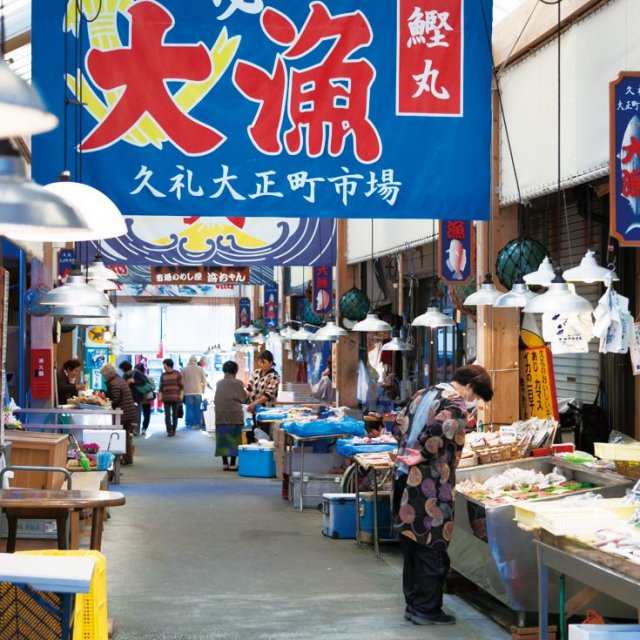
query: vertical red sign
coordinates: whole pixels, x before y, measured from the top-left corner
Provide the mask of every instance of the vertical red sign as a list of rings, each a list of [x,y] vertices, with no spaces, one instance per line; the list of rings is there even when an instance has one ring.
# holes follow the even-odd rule
[[[35,399],[47,399],[51,397],[52,393],[52,356],[51,349],[31,349],[31,397]]]
[[[397,83],[396,110],[398,115],[453,116],[462,116],[463,84],[463,18],[464,0],[398,0],[397,67]]]
[[[332,268],[327,266],[313,267],[312,281],[313,283],[313,310],[317,313],[324,315],[330,313],[332,309],[333,293]]]

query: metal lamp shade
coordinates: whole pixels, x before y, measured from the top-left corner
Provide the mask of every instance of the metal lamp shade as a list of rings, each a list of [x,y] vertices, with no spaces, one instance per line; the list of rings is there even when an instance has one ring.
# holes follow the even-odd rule
[[[414,350],[407,343],[396,336],[382,346],[381,351],[393,351],[404,352]]]
[[[427,311],[414,319],[411,326],[439,327],[454,326],[455,324],[453,318],[439,311],[437,307],[431,306],[433,307],[428,307]]]
[[[352,331],[359,332],[388,332],[392,330],[391,325],[384,321],[379,319],[375,313],[368,313],[365,319],[358,322],[353,326]]]
[[[75,240],[80,232],[87,231],[87,224],[79,213],[62,199],[27,179],[24,164],[19,157],[3,155],[0,158],[0,234],[10,238],[37,241]]]
[[[523,310],[526,313],[544,313],[548,312],[559,313],[588,313],[593,312],[593,308],[590,302],[586,299],[572,292],[566,282],[551,282],[547,292],[532,299],[527,303]]]
[[[308,330],[303,326],[299,330],[295,331],[290,337],[291,340],[309,340],[313,338],[314,334]]]
[[[523,278],[524,282],[528,285],[538,285],[548,287],[555,277],[555,273],[549,257],[546,255],[542,262],[536,271],[524,275]]]
[[[103,292],[99,291],[85,282],[84,276],[72,273],[67,276],[65,283],[61,286],[48,292],[43,298],[42,302],[53,307],[62,306],[109,306],[109,301],[107,297]]]
[[[87,277],[90,279],[101,279],[112,280],[114,281],[118,279],[118,275],[113,270],[106,267],[101,256],[97,255],[93,262],[89,264],[87,271]]]
[[[255,336],[258,332],[258,329],[252,324],[246,326],[241,326],[236,329],[235,333],[241,335]]]
[[[65,180],[48,184],[42,188],[58,196],[75,209],[86,223],[87,230],[72,239],[76,240],[95,240],[119,237],[127,233],[126,223],[120,211],[109,197],[96,189],[84,184]]]
[[[494,303],[493,306],[499,308],[520,308],[525,307],[527,303],[538,295],[530,291],[525,283],[521,282],[516,282],[510,291],[501,295]]]
[[[463,303],[464,306],[492,306],[495,302],[502,294],[502,292],[498,291],[495,287],[492,280],[491,274],[486,274],[485,278],[479,289],[465,299]]]
[[[41,133],[52,129],[58,125],[58,118],[47,111],[36,89],[14,73],[4,61],[0,61],[0,138],[4,139],[19,136]]]
[[[61,325],[66,326],[105,326],[109,325],[108,318],[99,318],[87,316],[64,316],[60,318]]]
[[[107,322],[113,325],[113,321],[107,306],[83,305],[68,305],[62,306],[54,307],[50,315],[57,317],[91,317],[94,321]]]
[[[289,326],[284,326],[280,331],[280,337],[284,339],[290,339],[292,335],[296,333],[296,332],[293,328]]]
[[[582,259],[579,266],[563,271],[563,277],[566,282],[583,282],[588,283],[614,281],[620,281],[614,270],[599,265],[596,260],[595,254],[592,250],[588,250]]]
[[[347,336],[348,332],[343,328],[338,326],[335,322],[331,321],[327,321],[325,326],[321,327],[316,334],[317,336],[321,336],[325,339],[334,339],[343,336]]]
[[[113,280],[97,278],[92,278],[87,282],[90,286],[100,291],[113,291],[118,290],[118,286]]]

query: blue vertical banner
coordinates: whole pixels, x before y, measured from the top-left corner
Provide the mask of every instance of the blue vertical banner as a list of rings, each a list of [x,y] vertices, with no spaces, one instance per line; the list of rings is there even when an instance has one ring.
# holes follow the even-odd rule
[[[274,283],[264,285],[264,314],[265,328],[270,329],[278,329],[278,285]]]
[[[51,110],[68,123],[69,139],[63,139],[64,126],[33,139],[33,176],[39,183],[53,182],[63,168],[72,168],[73,178],[105,192],[126,216],[174,216],[195,221],[224,214],[232,227],[249,217],[294,218],[408,218],[488,219],[490,210],[491,46],[492,0],[189,0],[59,0],[32,0],[33,79]]]
[[[333,286],[332,271],[331,267],[326,267],[314,267],[312,271],[312,298],[313,310],[317,313],[323,315],[330,314],[332,310],[333,296]]]
[[[462,284],[470,280],[475,272],[475,229],[472,221],[466,220],[441,220],[439,227],[438,247],[439,255],[439,277],[445,284]]]
[[[58,272],[57,276],[59,284],[71,272],[75,259],[75,251],[68,249],[60,249],[58,252]]]
[[[238,327],[248,327],[251,323],[251,300],[246,297],[240,297],[238,304]]]
[[[618,239],[621,245],[640,246],[640,72],[622,72],[610,85],[610,235]]]

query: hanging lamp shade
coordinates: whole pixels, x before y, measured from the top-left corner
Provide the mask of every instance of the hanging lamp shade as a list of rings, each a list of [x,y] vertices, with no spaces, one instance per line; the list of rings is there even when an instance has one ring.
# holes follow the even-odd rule
[[[76,315],[74,316],[61,316],[60,321],[62,326],[106,326],[110,324],[108,316],[104,318]]]
[[[528,289],[528,287],[521,279],[519,282],[515,282],[510,290],[497,298],[493,305],[494,307],[503,308],[520,308],[525,307],[527,303],[538,295]]]
[[[358,322],[353,326],[352,331],[359,332],[388,332],[392,330],[392,328],[390,324],[378,318],[378,316],[374,313],[368,313],[365,319]]]
[[[594,311],[593,307],[587,299],[576,294],[565,281],[559,271],[553,281],[549,285],[547,292],[532,299],[527,303],[523,310],[526,313],[589,313]]]
[[[116,281],[118,279],[118,275],[111,269],[105,266],[103,259],[99,252],[94,259],[89,265],[87,269],[87,278],[92,279],[103,279]]]
[[[325,325],[319,329],[316,335],[321,334],[319,335],[325,336],[329,339],[336,338],[348,335],[348,331],[345,329],[339,326],[333,321],[327,321]]]
[[[0,138],[5,139],[20,136],[37,134],[51,130],[57,126],[59,118],[47,111],[37,90],[12,71],[6,62],[0,60]]]
[[[483,282],[478,290],[466,298],[463,303],[464,306],[492,306],[497,299],[503,294],[495,288],[491,274],[487,273]]]
[[[549,256],[545,256],[545,257],[536,271],[524,275],[523,278],[524,282],[528,285],[536,285],[548,287],[555,277],[555,273]]]
[[[303,326],[301,326],[298,330],[293,333],[290,337],[291,340],[311,340],[314,334]]]
[[[416,317],[410,325],[414,326],[437,327],[454,326],[455,323],[452,317],[445,314],[437,308],[435,299],[432,299],[426,312]]]
[[[257,334],[258,330],[252,323],[247,326],[241,326],[236,329],[234,333],[244,336],[253,336]]]
[[[568,282],[583,282],[588,283],[614,281],[620,281],[614,270],[599,265],[596,260],[594,251],[588,249],[579,266],[563,271],[563,279]]]
[[[87,283],[92,287],[100,291],[106,292],[107,291],[113,291],[118,290],[118,285],[113,281],[108,279],[94,278],[90,278]]]
[[[290,339],[292,335],[297,332],[289,325],[285,325],[280,331],[280,337],[284,339]]]
[[[86,232],[88,225],[78,211],[68,204],[61,198],[27,179],[24,163],[6,140],[6,144],[0,143],[0,234],[10,238],[35,241],[42,240],[54,241],[59,239],[70,240],[76,239],[80,233]]]
[[[390,341],[384,344],[381,348],[382,351],[395,351],[404,352],[411,351],[414,349],[404,341],[395,335]]]
[[[62,306],[52,307],[52,311],[50,315],[57,317],[67,317],[76,316],[89,317],[93,318],[95,324],[97,320],[112,322],[109,312],[108,306],[86,305],[66,305]]]
[[[53,307],[62,306],[109,306],[109,301],[106,295],[102,292],[87,284],[84,277],[79,270],[75,269],[67,276],[64,284],[48,292],[43,298],[42,302]]]
[[[68,172],[63,172],[60,181],[47,184],[43,188],[58,196],[77,211],[85,222],[88,228],[84,233],[75,235],[72,240],[96,240],[119,237],[127,234],[127,228],[125,220],[120,211],[110,198],[91,186],[68,180]],[[44,241],[52,239],[42,237]]]

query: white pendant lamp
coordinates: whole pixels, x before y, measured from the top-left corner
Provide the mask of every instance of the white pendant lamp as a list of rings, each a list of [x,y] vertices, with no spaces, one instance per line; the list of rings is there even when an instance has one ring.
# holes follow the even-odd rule
[[[108,323],[108,316],[104,318],[88,316],[82,316],[78,315],[76,316],[62,316],[60,319],[61,325],[66,326],[106,326]]]
[[[252,340],[252,344],[256,345],[265,344],[266,340],[264,335],[262,333],[258,333]]]
[[[600,266],[596,260],[594,251],[588,249],[579,266],[567,270],[563,272],[563,277],[566,282],[581,282],[588,283],[614,281],[619,281],[619,278],[613,269]]]
[[[239,326],[234,332],[240,335],[255,336],[258,332],[258,330],[252,323],[247,326]]]
[[[83,305],[98,306],[109,306],[109,300],[105,294],[87,284],[84,277],[79,270],[75,269],[67,276],[64,284],[46,293],[42,299],[42,303],[53,307],[62,306],[79,306]]]
[[[343,336],[347,336],[348,334],[347,330],[337,325],[335,321],[327,321],[323,327],[321,327],[315,335],[319,337],[316,339],[321,339],[320,336],[322,336],[322,339],[335,339]]]
[[[101,254],[97,253],[93,261],[89,265],[87,269],[87,278],[92,279],[103,279],[116,281],[118,279],[118,275],[113,270],[106,267]]]
[[[548,291],[530,300],[522,310],[526,313],[545,313],[549,312],[558,313],[589,313],[594,311],[593,307],[589,301],[573,292],[570,287],[558,272],[556,278],[549,285]]]
[[[73,241],[75,234],[87,231],[87,224],[79,213],[62,199],[27,179],[25,165],[13,149],[3,144],[0,149],[0,234],[10,238],[37,241],[41,239],[52,241],[61,235]]]
[[[390,341],[384,344],[381,348],[382,351],[394,351],[403,352],[412,351],[413,347],[410,346],[404,341],[395,335]]]
[[[118,290],[118,285],[113,281],[108,279],[92,278],[88,280],[88,284],[92,287],[100,291],[106,292],[107,291],[113,291]]]
[[[492,306],[497,299],[503,294],[499,291],[494,286],[491,274],[487,273],[479,289],[465,299],[463,303],[464,306]]]
[[[425,313],[418,316],[411,322],[411,326],[438,327],[456,326],[452,317],[445,314],[438,309],[435,299],[432,299]]]
[[[68,180],[69,174],[66,170],[61,176],[61,180],[44,186],[46,190],[57,195],[76,210],[82,217],[88,228],[84,233],[74,236],[72,240],[96,240],[119,237],[127,233],[126,223],[120,211],[110,198],[91,186]],[[42,239],[52,241],[59,238],[52,239],[43,237]]]
[[[19,136],[36,134],[48,131],[56,127],[58,123],[58,117],[47,111],[36,89],[21,78],[11,70],[6,62],[0,60],[0,138],[5,139]]]
[[[62,306],[52,307],[52,311],[49,315],[56,317],[89,317],[93,318],[95,324],[97,320],[108,322],[109,324],[113,324],[113,321],[111,317],[107,306],[87,305],[66,305]]]
[[[536,271],[524,275],[523,278],[524,282],[529,286],[536,285],[548,287],[555,277],[555,273],[551,261],[549,257],[546,255]]]
[[[503,294],[494,302],[493,306],[500,308],[520,308],[525,307],[527,303],[538,295],[528,289],[528,286],[521,280],[514,283],[511,290]]]
[[[298,330],[293,333],[290,337],[291,340],[311,340],[314,334],[308,330],[302,325]]]
[[[378,316],[374,313],[368,313],[365,319],[358,322],[353,326],[352,331],[359,332],[390,332],[392,328],[390,324],[378,318]]]
[[[280,331],[280,337],[284,339],[290,339],[292,335],[296,333],[295,329],[294,329],[289,325],[285,325]]]

